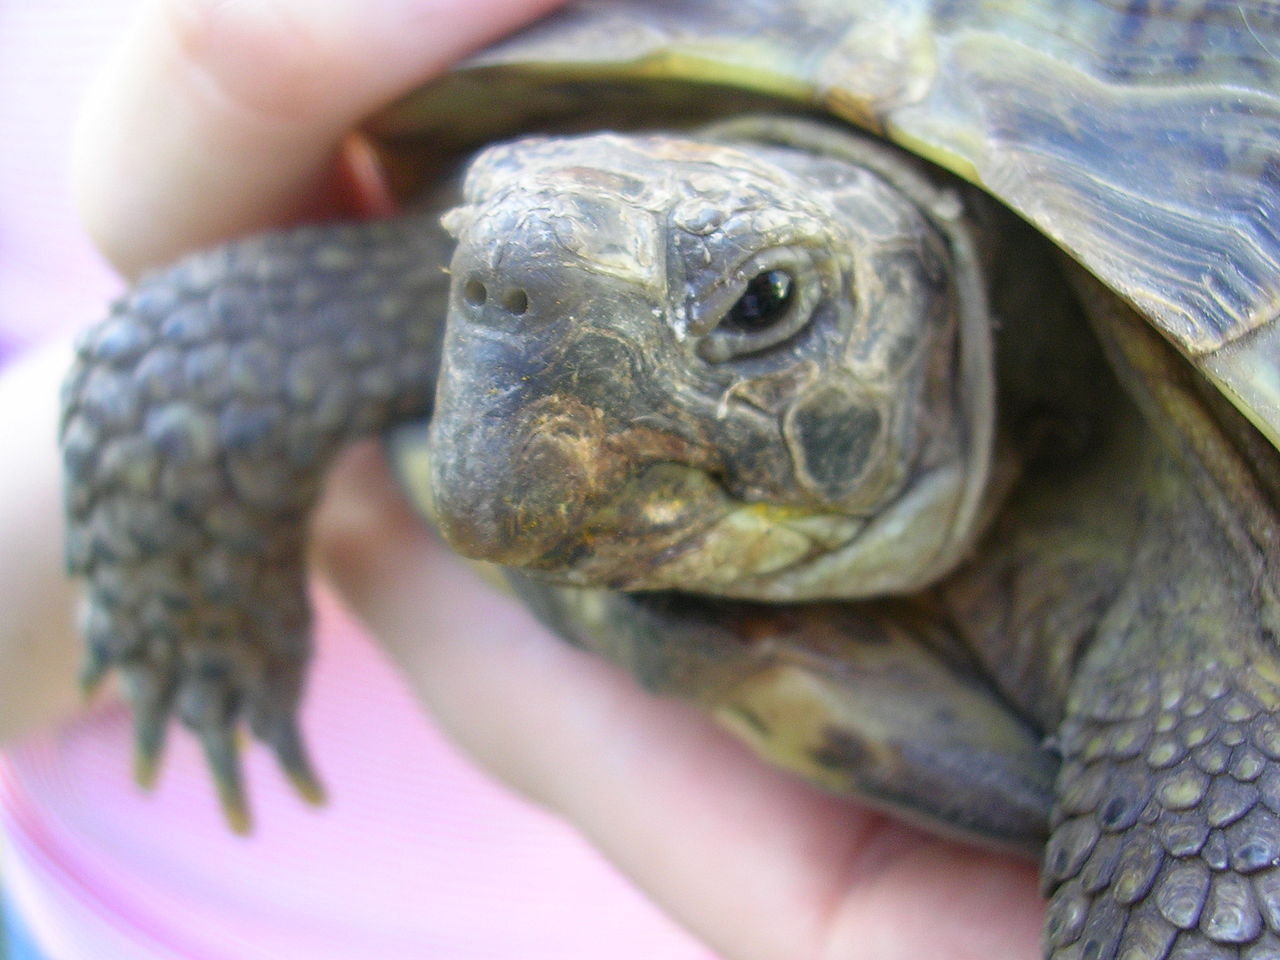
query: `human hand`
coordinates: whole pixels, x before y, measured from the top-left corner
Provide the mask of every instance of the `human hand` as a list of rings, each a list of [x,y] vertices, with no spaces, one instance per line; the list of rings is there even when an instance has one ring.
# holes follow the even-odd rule
[[[315,525],[315,552],[323,567],[383,642],[444,726],[485,765],[517,789],[568,818],[666,908],[726,957],[1033,957],[1040,916],[1032,866],[931,838],[843,800],[825,796],[760,763],[691,709],[647,696],[612,668],[547,636],[522,609],[490,592],[442,551],[409,515],[373,448],[364,447],[339,466]],[[550,5],[549,0],[418,0],[371,6],[350,0],[155,5],[94,96],[78,142],[79,192],[86,219],[109,257],[129,275],[219,239],[336,210],[368,208],[343,136],[360,118],[429,77],[465,49]]]

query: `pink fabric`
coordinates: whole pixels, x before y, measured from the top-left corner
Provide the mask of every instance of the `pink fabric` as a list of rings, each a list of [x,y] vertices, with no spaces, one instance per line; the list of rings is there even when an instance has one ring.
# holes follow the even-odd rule
[[[11,752],[0,781],[0,819],[5,833],[12,895],[41,943],[53,957],[134,960],[141,957],[222,958],[534,958],[538,957],[705,958],[707,954],[676,931],[563,825],[508,795],[467,764],[428,724],[391,669],[331,602],[322,603],[319,650],[303,722],[334,797],[319,813],[302,808],[261,750],[250,750],[246,773],[252,786],[257,829],[249,841],[230,836],[219,820],[197,749],[186,736],[173,736],[161,785],[153,798],[142,794],[129,782],[129,723],[123,709],[114,706]]]
[[[102,707],[69,726],[12,749],[0,763],[0,864],[6,892],[49,955],[57,960],[144,960],[153,956],[205,960],[384,958],[630,958],[693,960],[709,955],[656,911],[569,829],[507,793],[469,766],[428,722],[391,669],[331,600],[321,602],[318,653],[304,724],[334,798],[324,811],[309,811],[288,791],[264,753],[251,749],[247,763],[258,829],[250,841],[231,836],[219,821],[198,753],[185,735],[173,736],[161,785],[154,796],[145,796],[129,781],[129,719],[118,705]],[[0,289],[0,345],[20,346],[95,318],[116,284],[79,234],[65,188],[68,123],[84,79],[133,3],[0,1]]]

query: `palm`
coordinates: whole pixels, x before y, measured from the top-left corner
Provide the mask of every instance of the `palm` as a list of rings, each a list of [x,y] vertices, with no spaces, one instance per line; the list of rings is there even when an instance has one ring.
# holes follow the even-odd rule
[[[1042,909],[1035,891],[1035,865],[934,838],[841,798],[824,795],[763,764],[692,708],[646,695],[611,666],[550,639],[526,612],[492,591],[450,557],[406,513],[374,451],[366,447],[338,471],[316,529],[323,563],[405,670],[411,683],[457,740],[507,783],[569,819],[646,891],[727,958],[838,957],[1033,958]]]

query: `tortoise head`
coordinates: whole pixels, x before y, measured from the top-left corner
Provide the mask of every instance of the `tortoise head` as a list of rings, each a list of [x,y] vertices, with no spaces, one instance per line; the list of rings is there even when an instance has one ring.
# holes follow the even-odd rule
[[[855,595],[911,588],[941,573],[974,532],[974,491],[984,485],[988,425],[991,405],[971,402],[965,380],[987,367],[963,362],[955,270],[948,240],[914,199],[879,174],[844,158],[770,144],[736,145],[664,135],[528,139],[488,149],[470,167],[462,205],[445,217],[456,239],[449,320],[430,442],[432,509],[442,534],[464,555],[517,567],[563,582],[627,589],[678,588],[755,597]]]

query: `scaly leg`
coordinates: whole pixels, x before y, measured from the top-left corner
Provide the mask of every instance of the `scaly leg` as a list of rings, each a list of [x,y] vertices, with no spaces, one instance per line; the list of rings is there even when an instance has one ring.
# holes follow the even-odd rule
[[[320,489],[323,468],[342,445],[403,418],[425,415],[433,394],[447,292],[448,244],[433,215],[423,214],[392,221],[313,227],[235,243],[195,256],[146,279],[84,337],[65,385],[62,442],[67,481],[68,566],[87,580],[85,684],[90,688],[112,667],[120,668],[135,715],[139,780],[152,780],[169,716],[176,713],[201,739],[231,825],[243,831],[248,825],[235,748],[235,728],[242,717],[258,738],[269,744],[303,795],[317,800],[321,791],[308,763],[294,718],[310,643],[304,560],[307,515]]]
[[[1280,669],[1280,661],[1267,640],[1241,632],[1226,648],[1210,653],[1167,641],[1148,648],[1139,636],[1117,634],[1091,654],[1074,686],[1060,740],[1064,758],[1051,838],[1044,860],[1044,883],[1053,896],[1045,937],[1050,957],[1137,960],[1280,957]],[[1146,656],[1120,648],[1138,643]]]
[[[1111,360],[1147,419],[1147,440],[1133,445],[1130,473],[1139,495],[1139,521],[1130,550],[1131,568],[1077,666],[1058,740],[1063,759],[1044,868],[1045,892],[1053,895],[1044,937],[1046,954],[1056,960],[1280,959],[1280,596],[1275,575],[1280,566],[1275,451],[1251,443],[1252,429],[1224,406],[1213,414],[1209,388],[1130,311],[1082,277],[1082,291]]]

